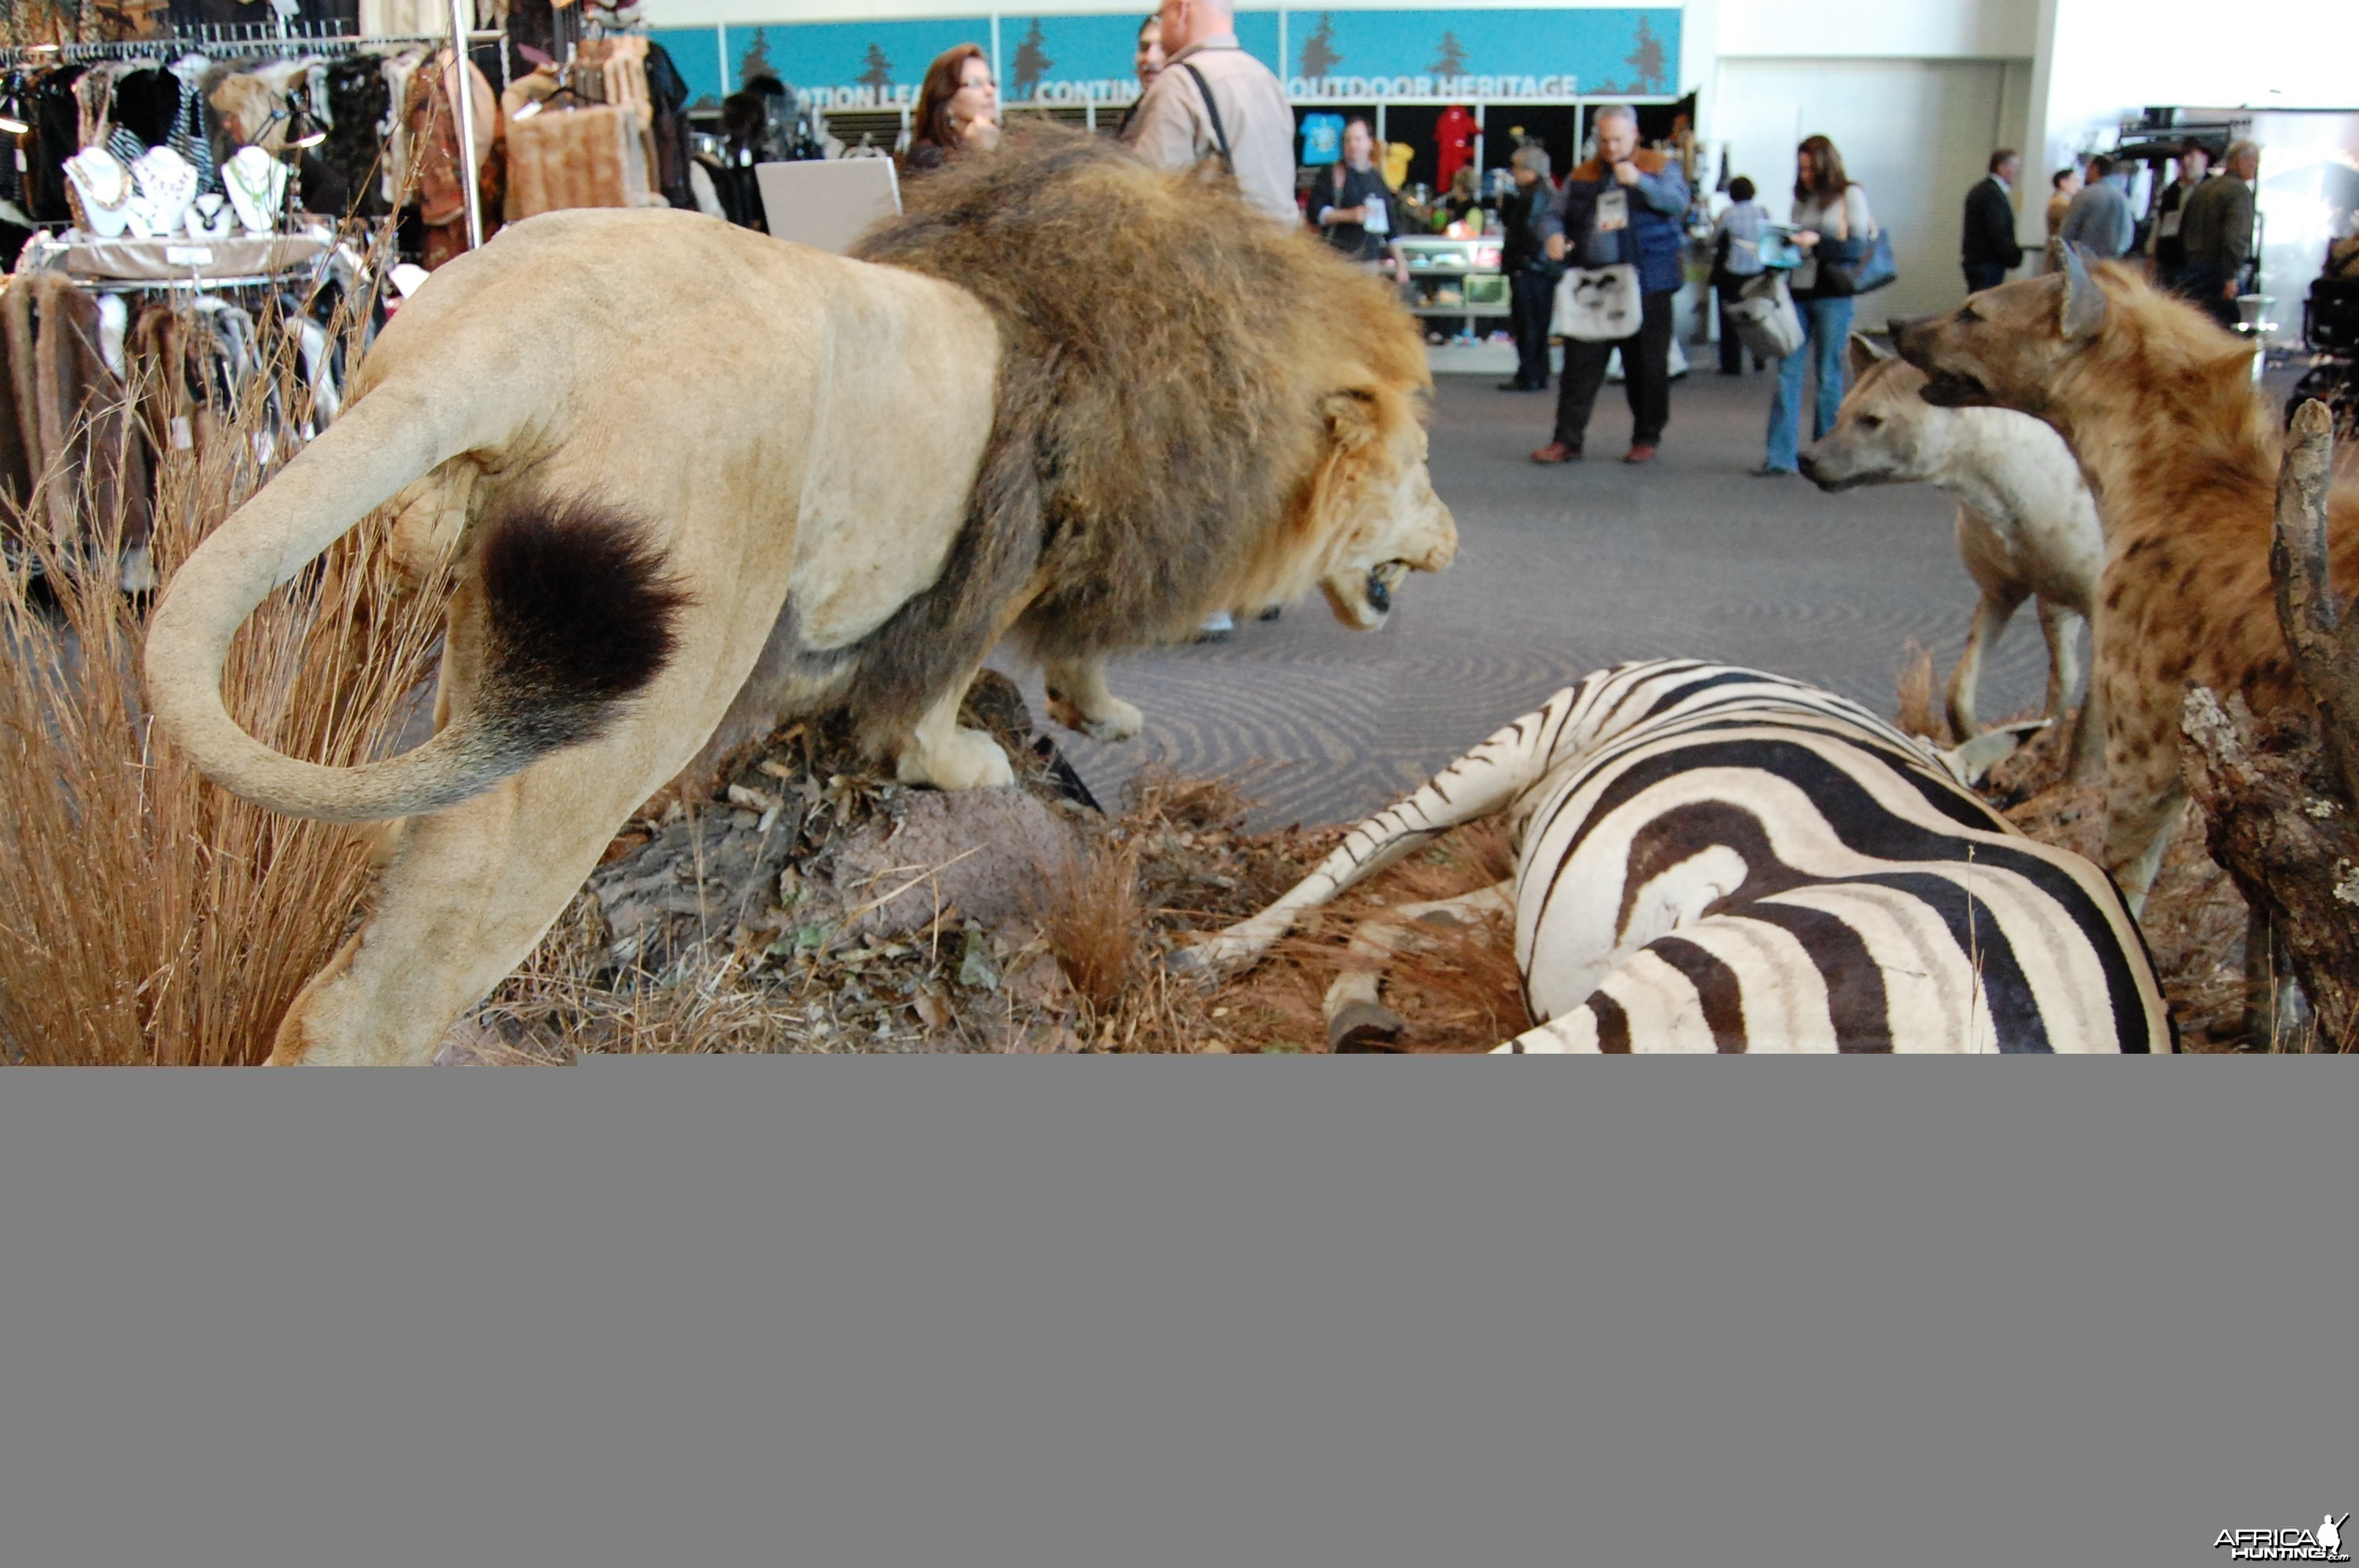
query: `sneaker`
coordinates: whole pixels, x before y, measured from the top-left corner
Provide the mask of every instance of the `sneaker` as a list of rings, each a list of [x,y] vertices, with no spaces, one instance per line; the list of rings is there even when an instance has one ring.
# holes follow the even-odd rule
[[[1560,441],[1552,441],[1530,454],[1531,461],[1543,465],[1556,465],[1582,460],[1582,451]]]
[[[1765,463],[1756,469],[1748,470],[1753,477],[1799,477],[1799,470],[1778,467]]]
[[[1191,641],[1198,643],[1223,643],[1230,640],[1234,629],[1234,620],[1230,612],[1221,611],[1208,616],[1201,625]]]
[[[1634,443],[1623,460],[1628,464],[1636,465],[1651,462],[1657,455],[1657,447],[1650,443]]]

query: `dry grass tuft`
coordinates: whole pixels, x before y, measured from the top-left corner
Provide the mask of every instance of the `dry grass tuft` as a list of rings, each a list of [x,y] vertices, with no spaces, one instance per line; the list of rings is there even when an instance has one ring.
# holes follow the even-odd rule
[[[208,784],[156,731],[145,709],[139,673],[150,601],[119,590],[116,558],[125,520],[83,487],[73,498],[77,537],[51,533],[43,497],[0,520],[13,557],[0,576],[0,628],[13,668],[0,687],[0,1060],[32,1063],[250,1063],[266,1054],[277,1023],[302,985],[338,948],[365,887],[368,841],[353,830],[278,816]],[[390,751],[434,665],[442,608],[437,594],[408,593],[379,565],[364,527],[262,606],[232,649],[223,687],[231,710],[253,733],[292,754],[333,764],[366,761]],[[214,442],[160,457],[153,544],[155,568],[163,579],[300,444],[283,432],[310,416],[290,335],[266,328],[273,372],[257,378]],[[267,399],[286,412],[277,438],[256,449]]]
[[[1148,936],[1147,912],[1139,891],[1136,847],[1120,848],[1101,841],[1044,871],[1038,914],[1043,937],[1076,994],[1096,1015],[1113,1014],[1139,978]]]

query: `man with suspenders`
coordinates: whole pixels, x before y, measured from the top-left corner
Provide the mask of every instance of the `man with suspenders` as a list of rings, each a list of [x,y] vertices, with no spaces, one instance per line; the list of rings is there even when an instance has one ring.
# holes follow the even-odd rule
[[[1237,43],[1231,0],[1165,0],[1159,14],[1167,67],[1150,86],[1124,134],[1126,141],[1148,162],[1163,168],[1189,168],[1208,157],[1220,158],[1234,171],[1248,204],[1280,222],[1296,225],[1303,221],[1296,198],[1295,120],[1279,79]]]
[[[1278,222],[1299,226],[1304,220],[1296,198],[1295,118],[1277,77],[1237,43],[1232,0],[1164,0],[1158,16],[1167,64],[1127,118],[1122,138],[1147,162],[1167,168],[1190,168],[1215,157],[1234,175],[1246,203]],[[1223,611],[1206,619],[1198,639],[1224,641],[1233,630],[1233,615]]]

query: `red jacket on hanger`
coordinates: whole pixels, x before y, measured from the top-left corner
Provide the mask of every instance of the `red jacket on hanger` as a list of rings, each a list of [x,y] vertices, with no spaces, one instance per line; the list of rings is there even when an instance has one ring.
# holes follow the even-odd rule
[[[1478,127],[1475,119],[1462,106],[1451,105],[1444,110],[1439,119],[1437,129],[1437,148],[1439,162],[1438,189],[1447,189],[1459,168],[1470,162],[1472,157],[1471,142]]]

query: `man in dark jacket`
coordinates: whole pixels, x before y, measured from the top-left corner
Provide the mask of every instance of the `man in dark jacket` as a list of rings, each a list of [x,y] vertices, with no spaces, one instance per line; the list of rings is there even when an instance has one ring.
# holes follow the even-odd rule
[[[1539,217],[1552,209],[1555,198],[1549,155],[1537,142],[1519,146],[1510,159],[1514,186],[1498,206],[1503,227],[1501,265],[1510,283],[1511,322],[1518,354],[1518,369],[1513,380],[1499,384],[1502,391],[1546,391],[1549,382],[1549,330],[1554,282],[1560,270],[1546,259],[1538,228]]]
[[[1636,112],[1615,104],[1601,110],[1594,123],[1597,156],[1571,171],[1554,207],[1537,224],[1548,258],[1580,269],[1634,264],[1638,274],[1642,308],[1640,330],[1619,342],[1566,341],[1555,430],[1550,442],[1531,454],[1535,463],[1559,464],[1580,460],[1593,404],[1614,351],[1621,350],[1626,394],[1635,420],[1627,462],[1651,461],[1669,417],[1669,352],[1673,328],[1672,299],[1683,279],[1683,217],[1691,198],[1684,175],[1662,154],[1639,147]]]
[[[2016,236],[2016,215],[2010,200],[2022,167],[2020,157],[2012,149],[1999,149],[1990,156],[1987,177],[1970,190],[1964,202],[1962,264],[1969,294],[1996,287],[2004,281],[2007,272],[2021,263],[2024,252]]]

